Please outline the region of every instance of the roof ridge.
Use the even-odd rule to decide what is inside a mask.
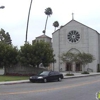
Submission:
[[[59,29],[52,33],[53,34],[60,29],[64,27],[71,22],[74,21],[80,24],[93,30],[99,34],[99,32],[98,32],[94,29],[80,22],[76,20],[73,19],[71,20],[67,23],[65,25],[61,25],[64,26],[59,28]]]
[[[42,35],[41,35],[35,38],[46,38],[44,37],[52,38],[44,34]]]

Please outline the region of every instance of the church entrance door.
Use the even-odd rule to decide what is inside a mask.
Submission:
[[[73,64],[69,63],[66,63],[66,71],[72,71],[72,66],[71,65]]]
[[[82,71],[82,67],[80,63],[76,63],[76,71]]]

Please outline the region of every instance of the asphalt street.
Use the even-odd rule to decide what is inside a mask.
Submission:
[[[63,79],[62,82],[56,82],[40,83],[27,83],[21,84],[5,85],[1,85],[0,88],[0,100],[96,100],[95,96],[96,92],[100,91],[100,76],[95,76],[91,77],[76,78],[70,79]]]

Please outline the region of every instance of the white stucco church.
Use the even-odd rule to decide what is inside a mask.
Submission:
[[[54,65],[54,70],[58,71],[62,70],[63,71],[69,71],[69,67],[71,67],[71,72],[72,71],[74,72],[78,71],[82,71],[83,68],[82,67],[79,63],[73,63],[72,66],[70,66],[70,64],[62,62],[60,58],[58,57],[63,53],[70,52],[77,53],[81,52],[81,53],[83,52],[92,54],[95,58],[95,60],[91,63],[87,65],[85,70],[89,70],[95,72],[97,72],[97,67],[99,63],[100,65],[100,35],[96,30],[89,27],[73,19],[72,20],[63,26],[59,29],[55,31],[52,35],[53,42],[52,44],[55,56],[56,62]]]

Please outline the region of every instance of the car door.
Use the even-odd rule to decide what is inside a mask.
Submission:
[[[56,79],[55,74],[55,72],[51,71],[49,75],[49,80],[52,81]]]
[[[59,72],[55,72],[55,80],[58,80],[59,76]]]

